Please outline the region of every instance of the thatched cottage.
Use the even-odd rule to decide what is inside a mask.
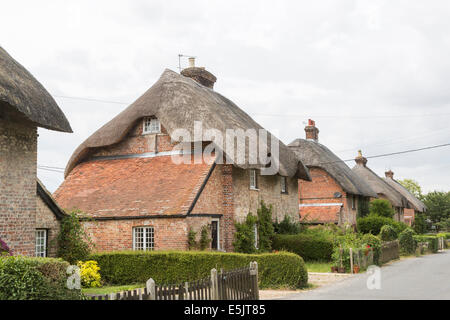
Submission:
[[[54,100],[41,84],[22,66],[9,55],[4,49],[0,47],[0,238],[6,242],[14,254],[45,256],[54,254],[56,248],[49,248],[49,244],[58,232],[58,222],[64,213],[58,207],[51,196],[37,179],[37,127],[64,132],[73,132],[66,118]]]
[[[427,209],[424,203],[418,199],[408,190],[402,185],[394,179],[394,174],[390,169],[385,173],[385,177],[384,179],[387,183],[401,194],[407,199],[409,208],[404,208],[404,222],[410,226],[414,224],[415,215],[419,213],[424,213]]]
[[[319,130],[315,125],[314,120],[309,120],[308,124],[305,128],[306,135],[306,139],[296,139],[287,146],[295,152],[298,157],[309,169],[312,181],[298,180],[299,186],[298,192],[299,202],[299,211],[301,222],[314,224],[333,223],[341,225],[347,224],[355,225],[358,210],[365,202],[367,203],[371,197],[376,198],[377,194],[339,158],[329,149],[318,141],[318,136]]]
[[[404,221],[404,209],[409,207],[407,199],[387,182],[379,176],[369,168],[367,166],[367,158],[363,157],[361,151],[359,151],[358,155],[355,159],[356,165],[352,169],[353,173],[354,172],[370,186],[372,190],[376,192],[379,198],[388,200],[391,204],[394,209],[395,213],[394,218],[398,221]]]
[[[63,208],[70,209],[78,208],[92,219],[83,223],[99,251],[132,249],[139,250],[166,249],[188,249],[188,233],[190,228],[198,234],[201,228],[207,226],[213,250],[231,250],[234,233],[234,222],[243,220],[249,212],[256,213],[261,200],[273,206],[274,219],[290,215],[296,218],[298,210],[297,189],[299,179],[309,179],[308,171],[290,150],[279,139],[272,140],[279,144],[279,159],[273,157],[271,163],[250,163],[248,145],[243,152],[232,154],[220,147],[220,143],[211,137],[197,136],[194,128],[197,121],[201,121],[203,132],[214,129],[216,134],[225,136],[227,130],[259,130],[263,128],[241,109],[228,99],[213,90],[216,77],[206,70],[193,65],[179,74],[170,70],[165,70],[157,82],[130,106],[94,133],[75,150],[66,168],[65,180],[54,195]],[[261,173],[274,162],[279,166],[277,172],[267,175]],[[188,163],[176,163],[173,157],[179,155],[188,156]],[[180,140],[189,147],[189,152],[177,150]],[[270,143],[258,140],[258,149],[263,150]],[[211,141],[215,142],[214,152],[206,153]],[[243,154],[246,161],[242,163],[235,160]],[[180,129],[189,135],[180,139]],[[199,154],[201,161],[193,161]]]

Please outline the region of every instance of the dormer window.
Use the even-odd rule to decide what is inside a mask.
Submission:
[[[148,118],[144,118],[143,129],[143,134],[156,133],[160,133],[161,129],[160,123],[159,119],[146,117]]]

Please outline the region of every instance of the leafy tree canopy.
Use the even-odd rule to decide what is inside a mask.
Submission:
[[[420,199],[424,198],[423,197],[422,191],[421,187],[418,182],[412,179],[404,179],[403,180],[399,180],[397,181],[417,198]]]

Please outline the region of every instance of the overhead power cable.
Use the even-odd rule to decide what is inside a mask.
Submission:
[[[311,115],[303,114],[305,115],[297,114],[275,114],[255,113],[251,112],[251,114],[258,116],[269,117],[288,117],[311,118],[335,118],[352,119],[391,118],[423,117],[446,116],[450,116],[450,113],[423,114],[413,114],[391,115],[335,115]],[[107,103],[125,105],[131,104],[127,102],[113,101],[93,98],[75,97],[70,96],[54,95],[54,97],[68,99],[86,101],[92,102]]]

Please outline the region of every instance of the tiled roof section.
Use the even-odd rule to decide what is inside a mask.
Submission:
[[[339,223],[339,217],[341,206],[309,206],[307,207],[300,207],[301,221],[307,223]]]
[[[69,210],[76,208],[91,216],[97,217],[155,215],[186,214],[212,165],[207,163],[197,164],[176,164],[172,161],[171,156],[161,156],[152,158],[133,158],[113,160],[102,160],[85,162],[77,165],[54,195],[60,206]]]

